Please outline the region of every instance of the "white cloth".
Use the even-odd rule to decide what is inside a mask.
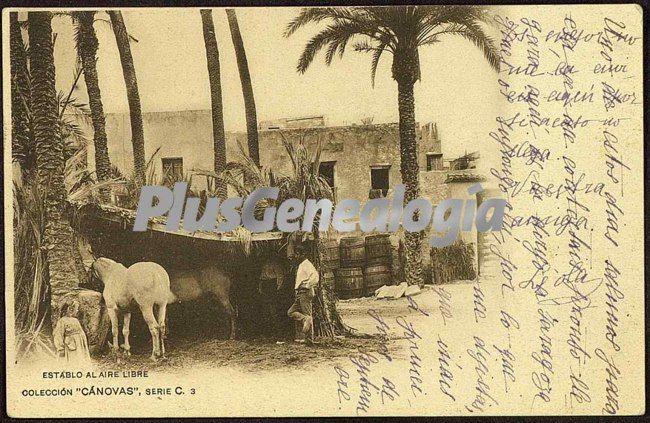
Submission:
[[[311,262],[307,258],[301,262],[298,268],[296,276],[295,288],[296,290],[302,287],[305,288],[315,288],[318,283],[319,279],[319,274],[317,270]]]

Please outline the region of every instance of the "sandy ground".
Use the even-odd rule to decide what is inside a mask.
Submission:
[[[362,348],[375,349],[379,343],[377,339],[357,338],[346,338],[342,339],[318,339],[318,345],[309,345],[292,342],[283,342],[279,343],[269,340],[262,339],[239,341],[241,340],[214,340],[194,341],[172,344],[166,359],[153,362],[147,354],[134,354],[126,362],[116,365],[114,359],[109,355],[103,356],[98,362],[99,368],[108,369],[132,369],[137,370],[145,368],[157,371],[180,371],[200,367],[236,367],[246,371],[260,371],[287,368],[301,368],[312,367],[329,362],[333,359],[346,357],[352,351]]]
[[[370,312],[375,311],[379,314],[386,320],[393,320],[398,317],[407,315],[417,321],[423,320],[427,317],[422,314],[414,311],[412,306],[409,310],[409,303],[405,297],[397,299],[387,299],[378,300],[371,297],[358,299],[345,300],[339,301],[338,308],[344,320],[347,324],[361,332],[372,334],[378,333],[377,326],[378,323],[372,316]],[[428,285],[423,288],[421,292],[412,297],[417,306],[428,313],[438,306],[438,296],[433,292],[434,286]],[[404,337],[400,327],[395,325],[390,325],[387,334],[390,339],[400,339]],[[465,280],[445,286],[447,288],[454,285],[465,285]],[[472,283],[468,281],[466,283]]]
[[[376,351],[380,345],[377,326],[379,322],[371,316],[379,314],[384,320],[393,321],[399,316],[408,315],[415,319],[426,319],[425,315],[409,310],[409,303],[405,297],[388,300],[379,300],[370,297],[338,301],[338,308],[344,322],[359,336],[332,339],[319,337],[316,345],[309,345],[292,342],[277,342],[268,339],[232,340],[207,339],[203,340],[167,340],[167,359],[154,362],[149,358],[148,351],[138,350],[125,362],[116,365],[114,357],[105,355],[98,359],[98,367],[105,369],[150,369],[156,371],[181,371],[199,367],[217,368],[225,366],[238,368],[243,371],[270,371],[289,368],[306,370],[321,366],[330,366],[332,362],[346,359],[359,350]],[[412,297],[423,310],[430,310],[435,307],[438,299],[431,286],[425,286],[420,293]],[[386,332],[389,348],[399,356],[404,335],[399,326],[392,324]]]

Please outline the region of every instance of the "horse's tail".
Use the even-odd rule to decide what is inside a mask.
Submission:
[[[170,282],[170,278],[169,275],[165,269],[161,267],[164,284],[167,290],[167,304],[169,304],[177,302],[178,300],[177,296],[172,292],[170,286],[171,286]]]

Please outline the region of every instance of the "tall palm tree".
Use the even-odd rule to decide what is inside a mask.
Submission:
[[[116,10],[108,11],[111,21],[120,57],[126,88],[129,107],[134,159],[134,171],[136,183],[138,187],[142,185],[146,179],[145,176],[145,162],[144,137],[142,113],[135,69],[130,47],[130,39],[121,12]]]
[[[247,134],[249,155],[258,166],[260,166],[259,147],[256,109],[250,74],[245,50],[236,15],[235,10],[231,9],[226,9],[231,35],[235,51],[238,68],[241,82],[244,101],[247,129]]]
[[[95,165],[98,181],[109,180],[111,168],[108,150],[105,118],[101,96],[96,65],[97,59],[97,52],[99,44],[93,25],[96,12],[92,11],[71,12],[75,25],[75,38],[77,50],[81,62],[88,95],[91,116],[94,132]]]
[[[491,20],[485,9],[471,6],[393,6],[382,7],[303,8],[296,18],[287,25],[285,36],[290,36],[300,28],[311,23],[329,23],[307,42],[297,66],[298,73],[304,73],[320,50],[326,48],[325,62],[329,65],[337,53],[342,57],[349,42],[354,42],[354,50],[371,54],[371,77],[373,84],[379,59],[384,52],[393,53],[392,76],[397,83],[400,144],[400,167],[402,180],[405,185],[405,203],[419,197],[419,168],[417,154],[414,96],[414,85],[421,77],[418,48],[441,41],[443,35],[458,35],[470,41],[480,49],[489,63],[497,71],[499,67],[499,55],[493,41],[484,31],[482,25]],[[406,280],[408,284],[422,284],[421,248],[422,242],[422,233],[410,233],[405,234],[406,256]]]
[[[30,175],[35,168],[35,151],[30,130],[29,106],[30,96],[30,82],[27,64],[27,56],[17,12],[10,12],[10,60],[11,82],[11,99],[12,121],[11,133],[12,139],[12,159],[19,163],[24,176]]]
[[[28,12],[28,29],[30,50],[31,96],[31,109],[33,117],[33,129],[36,148],[36,162],[38,183],[46,191],[45,206],[46,221],[43,238],[43,242],[48,270],[52,309],[52,317],[56,319],[56,313],[61,297],[73,291],[79,284],[72,247],[74,244],[73,231],[65,212],[66,192],[64,181],[65,162],[64,157],[64,145],[58,126],[58,113],[57,96],[55,88],[55,73],[51,22],[52,12]]]
[[[226,164],[226,151],[225,132],[223,114],[222,94],[220,74],[220,66],[218,46],[215,33],[212,13],[210,9],[200,9],[207,61],[207,65],[210,84],[212,113],[214,168],[215,173],[219,174],[225,170]],[[219,198],[227,198],[227,186],[222,179],[216,179],[216,193]]]

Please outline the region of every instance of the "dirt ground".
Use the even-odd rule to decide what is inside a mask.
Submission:
[[[268,369],[276,369],[282,366],[302,368],[324,362],[328,362],[333,359],[346,357],[351,352],[361,348],[373,350],[377,347],[379,340],[370,338],[351,338],[335,339],[321,338],[316,345],[309,345],[292,342],[277,343],[271,340],[262,339],[248,340],[218,340],[190,341],[179,343],[170,343],[166,359],[155,362],[151,361],[148,354],[133,354],[125,363],[121,363],[117,368],[124,369],[142,369],[169,370],[180,369],[197,366],[219,367],[223,366],[238,367],[251,371],[256,371]],[[115,360],[108,354],[99,359],[99,368],[116,369]]]
[[[217,368],[225,366],[253,372],[283,368],[303,369],[326,364],[338,359],[343,359],[361,349],[375,352],[382,342],[376,336],[376,322],[368,312],[372,310],[378,311],[386,320],[409,313],[407,299],[403,297],[396,300],[376,300],[372,298],[363,298],[339,301],[338,308],[345,324],[351,327],[359,337],[331,338],[318,338],[318,344],[312,346],[289,341],[279,342],[267,339],[233,340],[209,339],[169,339],[167,343],[167,359],[156,362],[150,360],[150,344],[135,350],[133,355],[127,361],[116,366],[114,358],[107,354],[99,358],[97,363],[100,368],[113,369],[147,369],[163,371],[185,370],[194,367],[208,367]],[[435,296],[432,286],[425,286],[421,293],[413,297],[419,303],[432,307]],[[391,349],[399,350],[403,334],[396,331],[389,332]]]
[[[181,369],[201,365],[207,365],[211,367],[233,366],[252,371],[277,368],[281,366],[299,368],[346,357],[360,348],[372,351],[376,349],[380,342],[378,338],[365,336],[374,332],[372,321],[367,312],[371,309],[381,309],[383,315],[390,316],[403,313],[406,307],[406,299],[392,300],[376,300],[371,297],[339,301],[338,305],[343,321],[357,332],[360,337],[330,338],[317,338],[318,343],[312,346],[289,341],[279,342],[268,339],[235,340],[205,339],[192,340],[171,338],[167,342],[167,359],[155,362],[149,359],[150,347],[134,349],[130,358],[117,367],[125,369],[144,369],[168,370]],[[116,365],[114,358],[108,353],[98,359],[99,368],[115,369]]]

